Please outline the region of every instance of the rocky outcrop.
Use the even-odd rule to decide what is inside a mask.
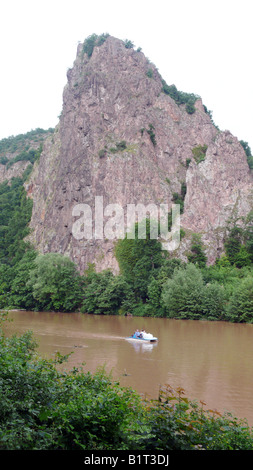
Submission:
[[[5,165],[0,164],[0,183],[4,182],[6,180],[10,180],[14,177],[20,177],[23,173],[29,164],[29,162],[27,161],[19,161],[9,168]]]
[[[32,152],[40,152],[40,146],[42,146],[45,139],[52,135],[53,129],[44,130],[39,128],[30,131],[25,134],[20,134],[16,136],[11,136],[7,138],[0,140],[0,183],[11,180],[12,178],[21,177],[31,162]]]
[[[187,186],[187,192],[185,200],[184,213],[182,220],[182,225],[192,231],[202,234],[202,239],[206,247],[209,263],[213,263],[223,250],[229,219],[237,220],[248,215],[253,207],[253,201],[252,172],[249,168],[244,151],[237,139],[228,130],[218,134],[214,140],[208,147],[204,161],[198,164],[191,164],[187,172],[186,182]]]
[[[35,166],[29,182],[26,186],[29,195],[34,201],[31,224],[32,232],[31,239],[41,252],[54,251],[68,254],[78,265],[82,272],[93,261],[99,270],[109,267],[117,271],[114,249],[115,240],[95,238],[94,231],[91,239],[78,239],[73,236],[73,223],[78,219],[73,214],[73,208],[79,204],[86,204],[92,209],[94,229],[95,197],[102,197],[104,208],[109,204],[119,204],[125,213],[127,204],[167,204],[171,208],[174,193],[180,193],[182,184],[186,182],[187,189],[182,223],[186,230],[186,235],[178,251],[178,256],[184,256],[189,244],[189,233],[200,232],[208,249],[209,262],[213,262],[222,247],[222,237],[216,236],[220,229],[224,229],[227,220],[235,210],[242,216],[251,208],[251,194],[252,178],[243,149],[237,139],[227,132],[219,132],[205,111],[201,99],[196,100],[194,113],[188,115],[184,105],[179,105],[169,96],[162,91],[163,85],[162,79],[155,66],[146,59],[143,53],[125,47],[122,41],[109,36],[102,45],[95,47],[90,58],[83,50],[83,44],[78,45],[77,56],[72,69],[67,74],[68,81],[63,93],[63,108],[59,123],[53,136],[46,141],[39,161]],[[192,149],[202,147],[206,149],[204,160],[198,164],[195,160]]]

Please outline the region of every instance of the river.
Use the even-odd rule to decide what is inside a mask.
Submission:
[[[6,322],[4,328],[8,335],[15,333],[20,334],[31,329],[38,344],[38,351],[43,357],[51,358],[58,352],[70,355],[64,369],[83,366],[84,370],[93,372],[101,365],[107,372],[111,372],[114,379],[119,381],[122,386],[129,386],[149,398],[157,398],[160,386],[168,384],[174,387],[183,387],[188,398],[204,401],[207,408],[222,412],[227,411],[240,418],[246,418],[253,427],[253,325],[188,320],[111,316],[99,316],[76,313],[54,313],[19,311],[13,311],[9,313],[10,322]],[[158,342],[153,344],[133,343],[125,340],[136,328],[145,330],[158,337]]]

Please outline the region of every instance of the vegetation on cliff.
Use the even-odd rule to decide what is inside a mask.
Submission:
[[[106,33],[104,33],[98,36],[97,34],[93,34],[87,37],[84,42],[82,52],[86,54],[88,54],[87,55],[89,59],[92,55],[94,48],[94,47],[102,45],[106,39],[109,35]]]
[[[14,153],[18,151],[28,150],[32,142],[38,147],[41,142],[50,134],[54,132],[54,128],[50,128],[46,130],[39,128],[28,132],[24,134],[19,134],[15,136],[11,136],[0,140],[0,154],[1,156],[7,153]]]
[[[186,110],[188,114],[193,114],[195,111],[195,107],[194,105],[196,101],[199,97],[198,96],[193,94],[194,93],[188,93],[180,91],[177,88],[174,84],[169,86],[163,79],[162,81],[162,91],[166,94],[170,96],[178,105],[185,104],[186,106]]]

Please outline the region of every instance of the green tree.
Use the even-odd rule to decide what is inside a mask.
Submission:
[[[251,151],[251,150],[248,143],[242,140],[240,140],[240,143],[244,149],[247,159],[248,164],[250,169],[253,169],[253,157]]]
[[[11,285],[14,277],[13,268],[7,265],[0,263],[0,308],[5,308],[10,306],[11,302],[10,295]]]
[[[238,323],[246,322],[253,323],[253,280],[252,275],[242,280],[237,286],[234,290],[228,306],[227,319],[234,322],[240,322]]]
[[[69,311],[73,311],[79,307],[83,296],[82,278],[78,272],[75,264],[66,256],[56,253],[48,253],[44,255],[38,255],[34,262],[35,267],[30,272],[29,279],[27,283],[27,287],[32,288],[33,296],[37,300],[43,310]]]
[[[95,46],[99,46],[103,44],[108,36],[110,36],[106,33],[104,33],[99,36],[95,34],[93,34],[87,37],[84,42],[83,45],[83,53],[86,53],[89,59],[91,57]]]
[[[121,276],[114,276],[112,272],[109,269],[99,273],[97,273],[91,269],[87,274],[85,282],[84,297],[82,304],[81,311],[85,313],[100,314],[115,314],[127,312],[132,308],[134,301],[132,290],[126,280]]]
[[[231,264],[236,264],[236,260],[238,255],[239,254],[242,242],[242,237],[243,231],[241,227],[235,226],[229,231],[229,233],[224,245],[225,247],[226,255],[228,259]]]
[[[180,318],[185,319],[189,318],[196,319],[200,319],[204,313],[203,307],[204,291],[204,284],[201,272],[194,264],[189,264],[184,268],[180,268],[176,269],[171,279],[168,279],[165,283],[162,290],[162,302],[166,312],[166,315],[173,318]]]
[[[200,267],[205,267],[207,260],[207,258],[205,254],[203,242],[201,241],[201,237],[200,235],[196,233],[192,235],[191,246],[191,251],[188,255],[188,261],[191,263],[195,264]]]
[[[24,238],[28,235],[29,231],[28,225],[31,217],[33,204],[31,199],[27,197],[25,190],[23,186],[24,178],[17,177],[12,179],[10,184],[6,181],[0,184],[0,261],[5,264],[13,265],[20,260],[28,247],[28,243],[24,243]]]
[[[121,273],[134,290],[136,299],[145,302],[147,298],[148,285],[151,279],[163,264],[164,260],[161,243],[156,239],[150,237],[151,225],[149,219],[139,224],[135,224],[134,230],[135,238],[133,239],[128,239],[127,236],[122,240],[118,241],[115,252],[120,267]],[[144,239],[144,232],[141,230],[145,230],[146,235]],[[143,238],[139,238],[141,232]]]
[[[30,278],[30,271],[36,267],[34,262],[37,256],[37,252],[33,250],[28,250],[24,255],[20,261],[12,268],[13,274],[13,279],[11,283],[10,290],[10,294],[9,303],[16,308],[26,309],[30,309],[39,308],[39,304],[35,299],[33,295],[33,287],[31,284],[27,285]]]
[[[211,320],[224,320],[225,318],[226,294],[225,289],[220,285],[216,282],[207,284],[203,290],[203,313],[206,319]]]
[[[127,49],[132,49],[134,46],[134,44],[131,40],[125,39],[124,44]]]
[[[165,282],[173,276],[175,269],[180,267],[184,268],[184,264],[181,260],[173,258],[175,259],[165,259],[162,266],[157,272],[155,277],[152,277],[148,286],[148,298],[147,302],[148,306],[147,311],[153,316],[165,316],[165,312],[164,307],[162,303],[162,292]]]

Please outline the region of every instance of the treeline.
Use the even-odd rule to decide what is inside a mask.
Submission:
[[[54,130],[52,127],[46,130],[39,128],[37,128],[26,133],[8,137],[0,140],[0,156],[1,156],[7,153],[14,153],[17,151],[28,151],[32,141],[34,144],[35,142],[42,143],[47,135],[53,134]]]
[[[175,258],[169,258],[168,252],[163,250],[159,240],[150,239],[149,233],[150,227],[148,220],[146,227],[146,239],[137,239],[138,225],[135,226],[136,234],[135,239],[124,239],[117,242],[115,253],[120,269],[120,275],[115,275],[109,270],[96,272],[94,265],[90,265],[84,274],[79,273],[75,264],[67,257],[57,253],[39,254],[23,241],[22,237],[26,232],[31,206],[20,189],[20,204],[8,223],[1,247],[0,282],[0,308],[16,308],[44,311],[78,311],[94,314],[123,315],[129,313],[138,316],[151,316],[184,319],[192,319],[221,320],[237,322],[253,322],[253,234],[250,216],[244,227],[234,226],[230,231],[225,244],[226,254],[216,261],[215,265],[207,266],[205,251],[200,235],[193,234],[187,263]]]
[[[7,450],[134,450],[143,451],[188,450],[253,450],[253,433],[246,420],[239,420],[230,414],[220,414],[186,398],[183,389],[179,388],[175,390],[168,386],[160,390],[157,400],[143,401],[139,395],[130,388],[123,388],[101,369],[94,374],[75,368],[68,373],[60,371],[60,366],[67,358],[58,354],[55,359],[47,360],[39,357],[36,351],[36,345],[30,331],[21,336],[6,337],[0,328],[0,450]]]
[[[166,252],[162,251],[160,243],[156,240],[150,240],[148,232],[149,227],[147,223],[147,236],[146,240],[136,238],[132,240],[125,239],[118,242],[116,249],[116,256],[118,260],[121,274],[115,277],[108,271],[97,273],[91,267],[86,274],[86,282],[84,298],[81,309],[85,312],[98,314],[103,313],[123,314],[128,311],[134,315],[152,316],[185,319],[223,320],[237,322],[253,322],[253,252],[252,247],[253,233],[251,229],[251,216],[244,227],[234,226],[230,231],[225,244],[226,254],[216,261],[216,265],[208,266],[204,247],[199,234],[193,234],[187,263],[177,259],[169,258]]]

